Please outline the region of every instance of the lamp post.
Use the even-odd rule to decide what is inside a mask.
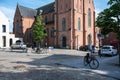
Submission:
[[[99,39],[99,48],[98,53],[100,56],[100,43],[101,41],[100,40],[102,36],[100,35],[102,34],[97,34],[97,38]]]
[[[79,40],[78,42],[79,38],[78,40],[79,36],[78,34],[77,37],[77,50],[79,50]]]

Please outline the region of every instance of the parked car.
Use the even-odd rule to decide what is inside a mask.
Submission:
[[[109,45],[105,45],[101,48],[100,53],[102,55],[112,55],[110,56],[116,55],[118,51],[117,50],[114,46]]]
[[[11,45],[11,50],[18,49],[20,49],[24,51],[25,52],[27,52],[27,46],[22,42],[18,40],[17,42],[16,40],[16,43]]]
[[[11,49],[25,49],[26,47],[26,45],[22,43],[20,44],[13,44],[11,45]]]

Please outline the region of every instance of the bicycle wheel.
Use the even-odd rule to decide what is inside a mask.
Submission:
[[[89,64],[90,68],[93,69],[97,69],[99,67],[99,63],[97,59],[92,59]]]
[[[86,56],[84,58],[83,64],[84,62],[84,66],[87,66],[88,64],[88,62]]]

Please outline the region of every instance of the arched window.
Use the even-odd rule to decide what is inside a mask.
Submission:
[[[91,27],[91,11],[89,7],[88,12],[88,26]]]
[[[89,4],[90,2],[90,0],[89,0]]]
[[[50,31],[52,39],[53,37],[54,39],[54,27],[52,27]]]
[[[80,30],[81,22],[80,18],[78,18],[78,30]]]
[[[52,17],[52,21],[54,21],[54,14],[52,14],[51,19]]]
[[[65,31],[66,29],[66,19],[64,17],[62,20],[62,31]]]
[[[47,23],[47,16],[45,16],[45,23]]]
[[[91,45],[92,43],[92,37],[90,33],[88,36],[88,45]]]

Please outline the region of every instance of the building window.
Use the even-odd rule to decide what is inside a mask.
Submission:
[[[2,32],[6,32],[6,25],[2,25]]]
[[[3,47],[6,47],[6,36],[1,37],[3,38]]]
[[[47,23],[47,16],[45,16],[45,23]]]
[[[50,31],[52,39],[54,36],[54,27],[52,27]]]
[[[66,19],[64,17],[62,20],[62,31],[65,31],[66,29]]]
[[[54,21],[54,14],[52,14],[51,19],[52,17],[52,21]]]
[[[78,30],[80,30],[81,22],[80,23],[80,18],[78,18]]]
[[[88,12],[88,25],[90,28],[91,24],[91,11],[89,7]]]
[[[9,45],[10,47],[13,43],[13,39],[11,37],[10,40],[8,41],[10,41]]]
[[[90,0],[89,0],[89,4],[90,2]]]
[[[88,36],[88,45],[90,46],[92,43],[92,37],[90,33]]]
[[[21,34],[21,25],[20,27],[19,23],[16,24],[16,29],[15,33],[20,36]]]

